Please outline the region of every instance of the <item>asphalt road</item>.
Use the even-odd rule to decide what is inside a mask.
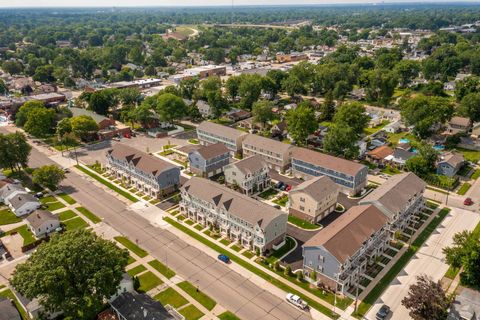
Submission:
[[[236,272],[227,266],[187,243],[194,240],[186,236],[182,239],[167,230],[152,226],[149,221],[132,211],[127,209],[126,205],[121,201],[90,182],[81,175],[72,172],[67,174],[67,178],[63,183],[68,192],[81,203],[100,217],[104,218],[104,222],[131,239],[138,240],[139,245],[147,250],[157,259],[164,262],[168,257],[168,265],[176,271],[178,275],[194,284],[199,286],[200,290],[214,298],[220,305],[237,314],[240,318],[249,320],[258,319],[310,319],[310,316],[295,308],[277,296],[256,285],[244,275]],[[49,158],[33,147],[30,158],[30,166],[34,167],[53,163]]]

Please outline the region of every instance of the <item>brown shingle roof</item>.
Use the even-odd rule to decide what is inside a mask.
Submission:
[[[470,125],[470,121],[468,118],[455,116],[456,117],[452,117],[452,118],[449,122],[450,125],[455,125],[460,126],[467,127]]]
[[[175,168],[175,166],[161,159],[155,157],[131,147],[121,143],[117,143],[108,152],[109,155],[117,159],[122,159],[134,164],[134,166],[144,172],[151,173],[155,176],[160,175],[163,171]]]
[[[260,170],[265,167],[269,167],[260,155],[255,155],[250,157],[249,157],[233,163],[230,165],[237,167],[242,173],[246,174],[255,172]]]
[[[211,159],[230,152],[229,151],[229,150],[224,144],[220,143],[204,146],[195,151],[191,151],[193,152],[197,152],[205,159]]]
[[[37,210],[32,213],[26,217],[26,219],[33,228],[37,228],[39,227],[45,222],[52,220],[58,221],[59,220],[58,216],[53,214],[49,211],[43,210]]]
[[[241,194],[215,182],[202,178],[194,177],[187,181],[182,188],[194,197],[199,198],[212,204],[216,207],[223,207],[232,215],[240,218],[254,225],[258,225],[263,228],[267,226],[273,219],[285,213],[264,203],[253,199],[245,195]]]
[[[325,154],[315,151],[303,148],[294,148],[292,155],[292,159],[296,159],[332,170],[354,176],[360,171],[366,167],[366,166],[355,162]]]
[[[389,147],[384,145],[385,146],[381,146],[369,152],[368,153],[369,156],[378,160],[383,159],[388,156],[394,153],[393,149]]]
[[[293,146],[279,141],[267,138],[254,134],[250,134],[243,140],[243,145],[247,144],[256,147],[256,151],[261,152],[260,149],[274,153],[284,154],[284,153],[293,148]]]
[[[222,125],[207,121],[203,121],[197,128],[197,130],[201,130],[213,134],[235,140],[240,137],[248,134],[245,132],[240,131],[233,128]]]
[[[340,189],[339,188],[338,185],[332,181],[329,177],[325,176],[320,176],[305,181],[293,188],[289,193],[298,192],[303,192],[309,195],[316,200],[321,200],[326,196]]]
[[[387,222],[387,217],[378,209],[372,205],[358,205],[351,208],[334,221],[315,235],[304,244],[304,247],[317,247],[322,246],[329,252],[341,263],[345,262],[348,258],[352,256],[360,249],[364,242],[370,238],[373,234],[381,229]]]

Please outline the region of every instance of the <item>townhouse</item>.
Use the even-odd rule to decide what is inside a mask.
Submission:
[[[133,148],[121,143],[117,143],[107,153],[106,158],[107,162],[106,167],[116,178],[121,179],[126,184],[140,190],[149,196],[154,198],[158,198],[176,190],[180,184],[180,168],[165,161]]]
[[[367,185],[367,180],[368,168],[362,164],[303,148],[294,148],[292,152],[292,172],[294,176],[306,179],[323,175],[328,177],[341,187],[341,191],[350,195],[354,195],[360,193],[363,188]]]
[[[288,195],[289,199],[289,214],[310,222],[315,224],[335,210],[339,191],[339,187],[328,176],[320,176],[308,180],[298,185],[291,190]]]
[[[232,155],[241,154],[242,150],[242,142],[248,134],[230,127],[225,126],[211,122],[205,121],[198,126],[196,130],[197,134],[200,144],[205,145],[211,144],[220,143],[224,144],[230,151]]]
[[[269,174],[268,175],[269,170],[268,166],[261,156],[256,155],[241,160],[225,166],[224,171],[226,184],[237,188],[245,194],[250,196],[256,192],[260,192],[269,187],[271,180]]]
[[[270,169],[273,169],[279,172],[283,172],[291,166],[291,158],[293,146],[285,143],[253,134],[249,134],[243,141],[242,146],[244,156],[260,155],[267,163]]]
[[[194,177],[182,186],[181,191],[182,199],[179,204],[180,212],[191,219],[203,225],[218,228],[223,235],[247,248],[263,252],[279,248],[283,243],[285,238],[287,222],[287,214],[269,205],[253,199],[207,179]]]
[[[224,166],[228,165],[230,157],[230,151],[221,142],[216,144],[209,145],[207,146],[203,146],[198,149],[191,151],[188,155],[190,171],[195,174],[197,174],[208,178],[216,175],[222,172]]]

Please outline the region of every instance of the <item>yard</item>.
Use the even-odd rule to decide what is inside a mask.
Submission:
[[[127,238],[122,236],[116,236],[118,237],[114,237],[114,239],[141,258],[143,258],[147,256],[148,254],[147,252],[132,242]]]
[[[398,144],[400,139],[407,139],[411,142],[409,143],[417,143],[419,142],[417,137],[410,133],[406,132],[401,132],[399,133],[394,133],[396,134],[390,133],[388,135],[388,141],[392,143],[393,145],[397,145]]]
[[[295,241],[294,239],[290,237],[286,237],[285,244],[279,249],[278,250],[274,250],[272,254],[267,258],[266,259],[269,263],[273,263],[274,261],[279,259],[283,256],[289,251],[295,247]]]
[[[370,135],[375,133],[379,131],[384,128],[384,127],[390,123],[388,120],[383,120],[380,124],[374,127],[370,128],[366,128],[365,127],[364,132],[366,135]]]
[[[268,200],[274,197],[274,196],[278,194],[278,191],[273,188],[269,188],[271,189],[268,189],[259,194],[258,196],[263,199]]]
[[[477,163],[480,159],[480,151],[476,151],[460,148],[456,147],[455,150],[456,151],[462,153],[467,161],[472,161],[470,162]]]
[[[289,215],[288,218],[288,222],[293,224],[303,229],[311,230],[320,229],[321,227],[321,226],[314,224],[300,218],[296,217],[292,215]]]
[[[23,308],[20,303],[16,297],[10,289],[7,289],[0,292],[0,297],[3,297],[8,299],[13,300],[14,304],[16,308],[19,312],[22,319],[23,320],[29,320],[30,318],[26,312]]]
[[[127,271],[128,274],[132,277],[143,272],[147,270],[147,268],[143,265],[139,265]]]
[[[154,299],[158,301],[164,305],[169,305],[177,309],[187,304],[188,300],[183,297],[183,296],[173,289],[173,288],[170,287],[155,296]]]
[[[6,231],[6,235],[11,234],[18,233],[23,239],[23,246],[25,246],[34,243],[36,240],[35,236],[34,236],[30,230],[29,230],[27,225],[23,225],[19,227],[18,227],[7,232]]]
[[[63,222],[63,223],[65,226],[66,230],[70,230],[84,228],[88,227],[88,223],[80,217],[77,217]]]
[[[158,260],[153,260],[148,262],[148,264],[151,266],[167,278],[169,279],[173,277],[176,273]]]
[[[10,209],[6,208],[0,210],[0,225],[6,225],[20,222],[23,220],[19,218],[15,216],[15,215]]]
[[[99,217],[94,214],[87,209],[83,207],[80,207],[76,208],[79,212],[94,223],[98,223],[102,221]]]
[[[288,201],[288,196],[286,195],[284,195],[272,201],[274,202],[274,203],[279,205],[283,207],[287,205],[286,204]]]
[[[63,221],[71,219],[78,216],[77,215],[77,214],[71,210],[65,210],[67,211],[63,211],[58,214],[59,220],[63,222]]]
[[[185,320],[197,320],[201,318],[204,314],[197,308],[193,305],[189,305],[179,310],[179,313],[185,317]]]
[[[136,277],[139,279],[140,286],[138,289],[139,292],[143,292],[145,293],[163,283],[163,281],[156,276],[156,275],[149,271],[148,271]]]
[[[180,288],[205,307],[206,309],[211,310],[215,307],[216,303],[215,301],[196,287],[189,282],[188,281],[184,281],[177,284]]]

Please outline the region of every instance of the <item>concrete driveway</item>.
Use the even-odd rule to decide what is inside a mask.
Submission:
[[[407,265],[392,282],[383,295],[379,298],[366,316],[366,319],[374,320],[376,312],[378,311],[382,304],[387,304],[392,309],[391,320],[401,320],[410,319],[407,309],[401,305],[401,301],[408,293],[410,285],[415,283],[417,275],[426,274],[436,281],[440,280],[448,269],[448,266],[444,260],[443,248],[452,244],[452,238],[455,233],[465,230],[472,230],[480,220],[480,215],[477,213],[457,208],[452,208],[451,212],[429,238]]]

